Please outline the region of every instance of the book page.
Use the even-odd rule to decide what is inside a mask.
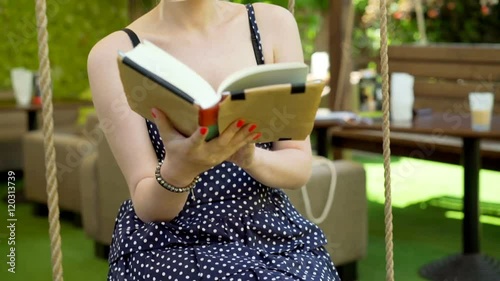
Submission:
[[[286,84],[305,83],[308,72],[308,66],[303,63],[294,62],[290,63],[285,63],[267,64],[259,65],[243,69],[234,73],[226,78],[221,84],[217,92],[220,94],[226,91],[241,91],[246,89],[264,86],[282,84]]]
[[[194,98],[196,104],[203,108],[210,108],[219,102],[220,96],[213,89],[211,85],[192,69],[149,41],[146,40],[135,48],[128,52],[124,53],[125,56],[144,68],[178,88],[182,91]]]

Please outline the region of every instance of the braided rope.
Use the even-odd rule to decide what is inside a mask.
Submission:
[[[37,21],[38,35],[38,48],[40,83],[43,105],[43,126],[46,170],[47,188],[49,215],[49,230],[51,246],[51,256],[53,280],[58,281],[63,281],[61,242],[60,231],[58,196],[55,156],[55,151],[53,139],[53,120],[52,115],[53,111],[52,102],[51,79],[48,40],[46,5],[46,0],[36,0]]]
[[[42,94],[43,108],[43,126],[46,169],[48,203],[49,207],[49,230],[51,245],[51,258],[52,264],[53,280],[58,281],[63,281],[62,256],[60,231],[56,168],[55,161],[55,152],[53,138],[53,120],[52,116],[53,112],[50,68],[47,25],[46,4],[45,0],[36,0],[39,53],[40,77],[40,85]],[[385,213],[386,235],[385,239],[386,245],[386,281],[394,281],[392,222],[391,181],[390,176],[390,142],[389,119],[389,101],[388,92],[389,88],[388,77],[388,58],[387,51],[388,47],[387,36],[387,0],[381,0],[380,4],[381,12],[381,56],[382,76],[383,106],[383,148],[385,179]],[[294,15],[295,0],[289,0],[288,9]]]
[[[383,98],[383,153],[385,177],[385,206],[384,210],[385,214],[385,233],[386,255],[386,281],[394,281],[393,239],[393,226],[392,207],[391,190],[390,147],[390,136],[389,105],[389,79],[388,58],[387,13],[387,0],[380,0],[381,22],[381,28],[380,32],[381,38],[381,46],[380,50],[381,62],[382,86]]]
[[[417,18],[417,23],[420,37],[419,39],[421,43],[425,44],[428,42],[427,38],[425,22],[422,5],[422,0],[415,0],[415,7]]]
[[[293,14],[294,14],[295,2],[295,0],[289,0],[288,3],[288,10]]]

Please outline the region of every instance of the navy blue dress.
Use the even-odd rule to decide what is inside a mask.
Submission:
[[[263,185],[254,179],[238,166],[229,162],[224,162],[201,174],[200,179],[194,190],[194,195],[190,195],[182,211],[171,222],[156,222],[144,223],[136,216],[131,200],[125,201],[119,210],[112,239],[109,259],[110,267],[107,280],[244,280],[302,280],[306,281],[327,280],[340,280],[328,253],[325,249],[326,238],[318,227],[301,216],[291,204],[282,190]],[[253,6],[247,5],[252,37],[257,63],[264,63],[258,30],[255,20]],[[158,159],[164,159],[165,150],[157,129],[153,123],[146,121],[150,138],[155,149]],[[124,30],[130,35],[134,45],[138,43],[138,38],[131,30]],[[272,143],[262,143],[257,145],[264,149],[271,149]]]

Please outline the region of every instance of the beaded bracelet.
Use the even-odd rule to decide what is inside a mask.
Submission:
[[[162,177],[160,173],[160,170],[163,163],[163,160],[158,163],[158,164],[156,168],[155,176],[158,183],[164,188],[170,191],[175,193],[179,193],[188,192],[194,189],[195,186],[199,179],[199,176],[196,176],[190,184],[185,187],[177,187],[170,184],[165,181]]]

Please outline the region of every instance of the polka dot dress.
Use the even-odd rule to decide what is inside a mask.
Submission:
[[[194,196],[189,196],[183,210],[171,222],[144,223],[136,216],[131,200],[124,201],[120,209],[116,221],[109,258],[110,268],[107,280],[179,280],[240,280],[244,281],[259,280],[302,280],[306,281],[327,280],[340,280],[328,254],[324,248],[326,241],[324,234],[318,227],[305,219],[295,210],[282,190],[265,186],[257,181],[235,164],[228,162],[223,162],[200,175],[200,180],[194,189]],[[163,159],[165,153],[162,142],[155,125],[147,121],[149,135],[158,158]],[[251,5],[246,5],[253,31],[258,32]],[[261,143],[256,146],[265,149],[272,149],[272,143]],[[261,48],[257,51],[263,61]],[[256,42],[260,44],[260,37]]]

